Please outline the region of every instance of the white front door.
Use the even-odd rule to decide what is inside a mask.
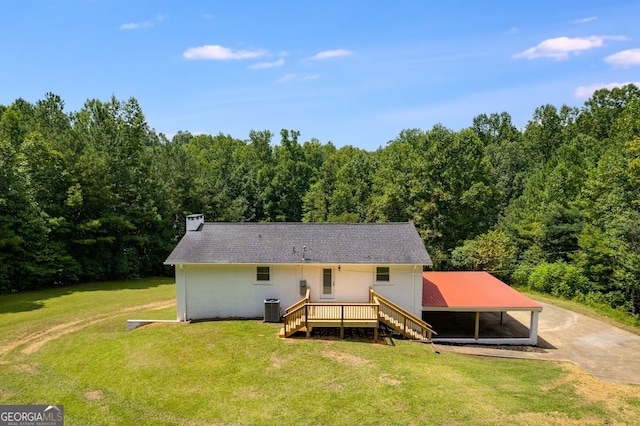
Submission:
[[[334,292],[334,288],[335,286],[333,268],[322,268],[322,283],[321,298],[329,299],[333,299],[335,297]]]

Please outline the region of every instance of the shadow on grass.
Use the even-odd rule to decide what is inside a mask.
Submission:
[[[14,313],[31,311],[39,309],[43,307],[44,303],[40,301],[20,300],[7,300],[11,297],[7,295],[5,296],[0,296],[0,313]]]
[[[374,332],[372,328],[367,328],[349,327],[344,329],[344,337],[340,338],[340,329],[337,327],[314,327],[309,338],[306,337],[306,332],[300,331],[287,338],[293,340],[310,340],[333,341],[346,341],[354,343],[363,343],[372,344],[372,343],[395,346],[395,343],[391,334],[381,330],[379,336],[378,341],[374,341]]]
[[[45,289],[28,291],[14,294],[0,295],[0,314],[5,313],[14,313],[31,311],[41,309],[45,305],[44,301],[71,294],[81,292],[104,291],[135,290],[144,290],[160,286],[175,283],[174,277],[154,277],[152,278],[145,278],[115,281],[110,281],[69,285]]]

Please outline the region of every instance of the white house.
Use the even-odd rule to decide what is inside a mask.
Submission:
[[[431,265],[431,260],[418,233],[412,223],[378,223],[356,224],[334,223],[204,223],[204,215],[190,215],[187,219],[187,232],[164,263],[175,266],[177,293],[177,316],[179,321],[215,318],[255,318],[263,316],[265,299],[279,299],[283,309],[301,299],[309,288],[312,302],[369,302],[369,288],[420,318],[422,310],[422,273],[424,265]]]

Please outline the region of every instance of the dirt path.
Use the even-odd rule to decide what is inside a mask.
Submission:
[[[114,312],[98,315],[88,318],[56,325],[30,334],[19,339],[12,341],[3,343],[0,347],[0,356],[4,355],[18,348],[22,347],[21,352],[25,354],[31,354],[39,350],[45,344],[67,334],[72,333],[128,313],[143,310],[156,310],[168,308],[175,305],[175,300],[171,299],[127,308]]]
[[[604,382],[640,384],[640,336],[588,317],[547,303],[542,303],[543,309],[539,319],[538,335],[544,350],[532,352],[502,348],[436,345],[439,350],[485,356],[567,361],[574,363],[590,374]],[[514,313],[512,316],[524,324],[528,326],[528,314],[521,317]]]

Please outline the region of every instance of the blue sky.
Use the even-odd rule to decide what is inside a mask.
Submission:
[[[9,104],[20,97],[34,103],[49,91],[61,95],[69,112],[79,110],[88,98],[107,100],[113,95],[121,99],[137,98],[151,127],[170,136],[179,130],[212,134],[224,133],[246,140],[250,130],[272,130],[278,143],[280,128],[300,130],[302,141],[314,138],[340,146],[352,145],[371,150],[385,145],[405,128],[429,129],[437,123],[456,130],[469,126],[476,114],[508,111],[518,127],[524,127],[537,107],[546,104],[580,106],[596,87],[640,81],[640,1],[547,1],[359,1],[251,1],[23,0],[3,3],[0,18],[0,104]]]

